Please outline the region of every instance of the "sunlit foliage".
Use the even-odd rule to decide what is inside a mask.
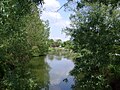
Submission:
[[[35,87],[33,82],[32,79],[29,78],[30,73],[25,69],[25,62],[26,64],[29,59],[30,61],[31,51],[31,46],[29,42],[28,37],[30,34],[27,33],[30,32],[25,29],[27,27],[26,23],[28,22],[23,22],[26,17],[26,16],[30,15],[33,9],[33,5],[41,3],[42,4],[41,0],[33,0],[35,1],[29,0],[0,0],[0,89],[3,90],[26,90],[26,88],[29,90],[33,89]],[[45,24],[41,24],[42,26],[40,27],[46,27]],[[38,20],[39,23],[44,23],[42,22]],[[39,19],[39,15],[35,17],[38,17]],[[30,17],[29,20],[27,21],[30,21]],[[32,21],[34,19],[33,17]],[[46,39],[48,37],[47,35]]]
[[[118,90],[120,89],[119,85],[120,85],[119,79],[120,81],[120,68],[119,64],[120,54],[120,15],[119,4],[117,0],[115,2],[111,2],[115,0],[107,0],[110,2],[106,3],[101,0],[94,0],[94,2],[86,0],[82,0],[80,3],[80,1],[76,2],[76,8],[73,10],[75,14],[71,15],[70,19],[71,21],[71,26],[67,28],[66,27],[66,32],[68,32],[72,37],[74,44],[75,48],[75,52],[76,51],[82,55],[81,57],[76,59],[75,67],[73,71],[71,72],[75,77],[76,80],[75,89],[80,88],[83,90],[89,90],[87,89],[96,90],[102,90],[106,89],[111,90],[109,89]],[[82,78],[78,77],[81,75],[82,72],[83,76]]]

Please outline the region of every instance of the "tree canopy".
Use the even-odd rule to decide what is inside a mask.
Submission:
[[[46,52],[47,46],[47,39],[49,34],[49,30],[47,22],[46,25],[39,17],[39,13],[37,10],[37,5],[43,3],[43,0],[1,0],[0,3],[0,89],[3,90],[9,89],[10,90],[15,90],[19,89],[20,90],[24,90],[28,89],[30,90],[34,88],[34,83],[31,83],[31,78],[29,78],[28,72],[29,71],[25,69],[25,63],[30,60],[31,56],[31,50],[33,46],[38,46],[39,48],[39,53],[43,53]],[[34,40],[37,40],[39,43],[36,44]],[[33,31],[33,34],[30,33]],[[42,37],[43,39],[40,38]]]
[[[74,8],[73,12],[75,13],[70,16],[71,23],[70,27],[69,27],[65,29],[72,37],[72,38],[74,45],[75,48],[73,49],[82,55],[81,57],[76,59],[76,64],[74,69],[71,73],[75,76],[76,80],[75,88],[80,88],[84,90],[87,90],[91,88],[93,90],[101,90],[108,89],[108,90],[112,89],[112,90],[116,89],[116,90],[120,89],[119,87],[118,89],[119,83],[118,85],[120,78],[120,68],[118,62],[119,62],[120,54],[119,55],[120,49],[120,45],[119,47],[120,41],[120,29],[119,31],[120,25],[120,13],[118,0],[82,0],[76,2],[76,8]],[[81,78],[79,76],[82,72],[84,76],[85,77]]]

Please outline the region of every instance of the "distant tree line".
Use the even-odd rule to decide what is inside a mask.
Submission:
[[[49,39],[48,43],[50,48],[51,47],[59,47],[67,49],[73,49],[73,42],[71,40],[63,41],[60,39],[55,40],[51,39]]]

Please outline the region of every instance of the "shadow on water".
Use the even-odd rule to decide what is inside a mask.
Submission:
[[[54,55],[50,54],[45,57],[34,57],[30,62],[28,65],[30,69],[30,70],[32,73],[32,75],[37,83],[40,89],[41,90],[72,90],[72,88],[71,88],[74,83],[74,77],[69,74],[70,71],[74,68],[74,64],[72,60],[64,57],[65,56],[63,56],[59,54],[60,55]]]

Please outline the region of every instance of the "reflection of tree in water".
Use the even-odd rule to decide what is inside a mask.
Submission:
[[[54,55],[47,55],[49,60],[54,60]]]
[[[71,50],[60,48],[53,48],[53,50],[51,51],[49,51],[49,55],[59,56],[54,58],[60,60],[61,60],[62,57],[64,57],[68,59],[74,59],[74,58],[79,56],[79,54],[77,53],[75,53]]]
[[[60,55],[55,55],[57,54],[53,55],[49,55],[51,54],[47,55],[49,60],[55,60],[53,59],[60,60],[62,59],[62,56]]]
[[[41,88],[46,87],[49,83],[49,67],[47,63],[45,61],[45,57],[34,57],[30,62],[28,65],[28,67],[29,67],[32,74],[32,76],[37,84],[38,87]]]
[[[62,58],[62,56],[58,55],[59,56],[55,56],[56,61],[57,60],[61,60]]]

